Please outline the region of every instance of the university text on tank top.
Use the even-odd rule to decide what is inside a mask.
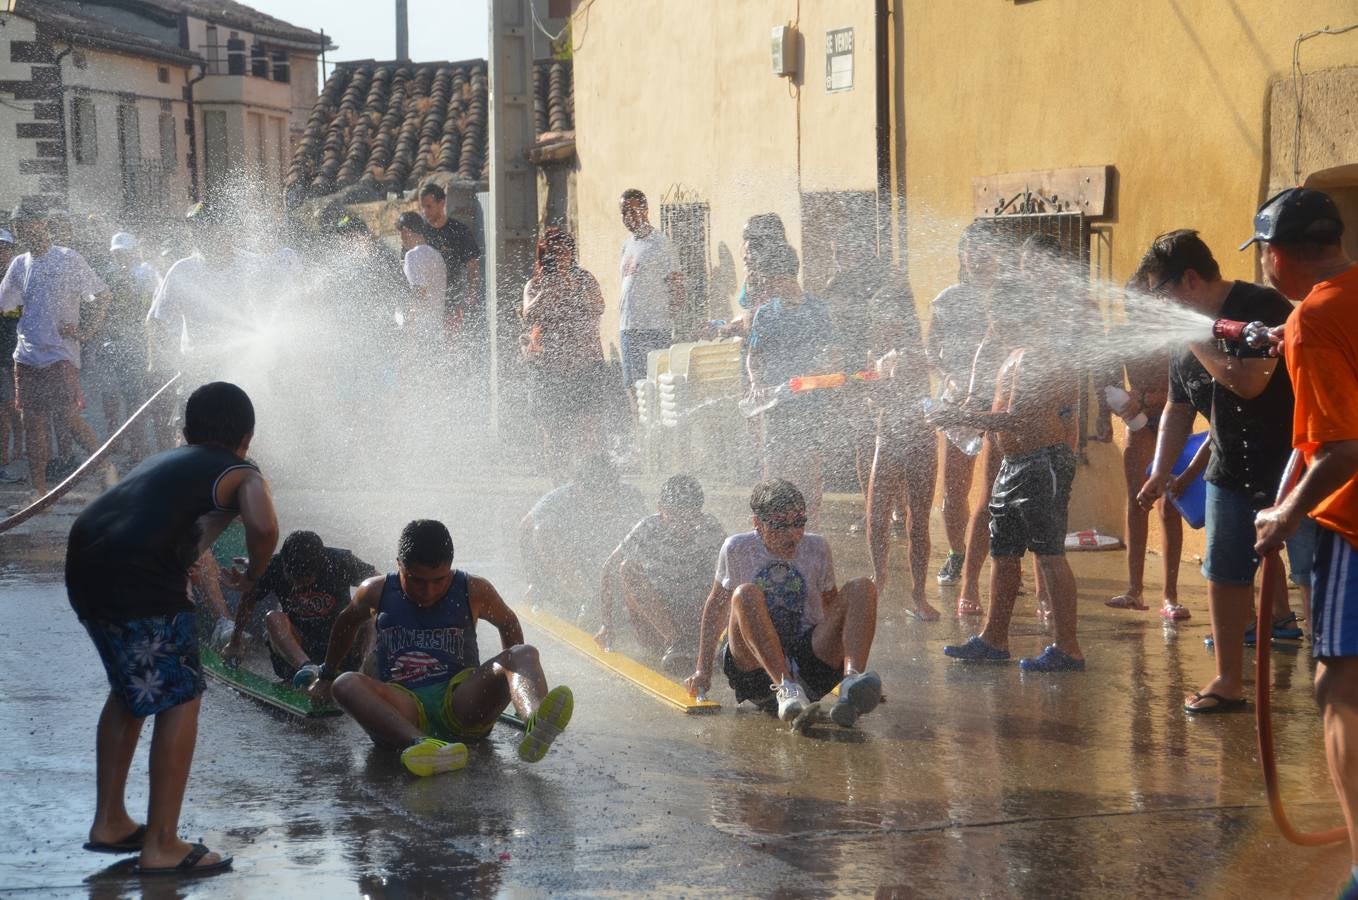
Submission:
[[[446,681],[463,669],[480,665],[474,621],[471,613],[467,575],[457,570],[447,593],[430,607],[420,607],[409,599],[401,587],[398,574],[388,574],[381,595],[376,623],[376,649],[378,673],[381,680],[414,689]]]

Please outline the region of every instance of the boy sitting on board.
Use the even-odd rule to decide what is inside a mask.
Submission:
[[[806,533],[807,507],[802,494],[790,481],[776,479],[756,485],[750,500],[754,530],[728,537],[718,556],[716,578],[701,615],[697,670],[684,681],[691,694],[701,697],[710,687],[715,644],[723,626],[728,631],[719,653],[723,670],[739,702],[748,699],[792,723],[810,704],[840,685],[840,694],[831,711],[831,719],[842,727],[852,727],[859,716],[872,711],[881,700],[881,678],[865,668],[875,630],[877,594],[869,578],[854,579],[837,589],[829,544],[822,535]]]
[[[704,494],[701,486],[692,475],[682,474],[671,476],[661,488],[657,513],[644,518],[634,526],[604,565],[600,604],[603,624],[595,638],[605,650],[611,649],[615,634],[614,608],[616,598],[621,594],[636,637],[645,652],[659,661],[662,671],[679,675],[692,671],[695,660],[698,625],[703,604],[712,583],[706,573],[726,537],[726,531],[712,514],[704,512]]]
[[[334,623],[350,599],[350,588],[377,574],[376,569],[347,550],[325,546],[321,538],[312,531],[291,532],[257,584],[241,598],[235,616],[236,626],[222,654],[225,661],[238,661],[242,654],[242,635],[258,600],[274,595],[280,607],[267,613],[264,618],[272,667],[277,676],[297,687],[306,687],[320,674],[320,665],[314,660],[324,660]],[[342,672],[360,669],[370,641],[361,640],[341,665]]]
[[[315,703],[334,702],[352,716],[379,746],[400,749],[402,764],[415,775],[426,776],[463,768],[468,760],[466,742],[485,738],[510,702],[526,725],[517,755],[527,762],[539,762],[572,717],[573,695],[564,684],[548,690],[536,648],[523,643],[521,624],[489,581],[453,568],[454,546],[446,527],[436,520],[414,520],[403,529],[397,549],[398,572],[365,580],[336,621],[320,676],[310,690]],[[340,675],[338,668],[350,651],[359,628],[375,620],[377,678],[351,671]],[[481,663],[475,627],[482,618],[499,630],[503,651]]]

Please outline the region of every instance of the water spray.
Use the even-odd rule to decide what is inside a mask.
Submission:
[[[1347,831],[1343,826],[1321,832],[1299,832],[1292,825],[1285,811],[1280,794],[1271,720],[1270,683],[1270,668],[1272,636],[1272,612],[1279,584],[1286,592],[1286,583],[1280,552],[1276,549],[1263,558],[1256,630],[1256,681],[1257,685],[1256,718],[1260,762],[1262,767],[1270,811],[1279,830],[1288,841],[1303,846],[1323,846],[1347,840]],[[1281,504],[1294,487],[1301,471],[1301,455],[1294,450],[1284,471],[1275,504]],[[1237,326],[1246,324],[1226,322]]]

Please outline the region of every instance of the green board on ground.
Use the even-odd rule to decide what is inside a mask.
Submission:
[[[218,564],[225,569],[233,568],[235,558],[248,556],[245,539],[245,531],[243,523],[237,518],[231,522],[213,544],[212,553]]]
[[[314,706],[307,694],[273,678],[259,674],[246,668],[228,666],[216,651],[203,646],[200,651],[200,656],[205,672],[210,676],[240,693],[273,707],[292,714],[308,718],[327,717],[341,715],[342,711],[334,705]]]

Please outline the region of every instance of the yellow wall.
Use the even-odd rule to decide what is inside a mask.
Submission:
[[[618,261],[626,233],[619,219],[617,201],[624,188],[637,187],[649,194],[654,223],[658,224],[661,198],[677,187],[711,206],[711,264],[720,294],[730,302],[742,277],[740,231],[748,216],[773,210],[782,216],[794,246],[800,246],[800,190],[872,190],[875,184],[873,0],[645,0],[599,0],[581,6],[573,21],[576,130],[579,168],[576,184],[582,264],[599,278],[608,304],[602,328],[605,347],[617,344]],[[829,95],[824,86],[825,31],[846,26],[855,26],[855,89]],[[801,78],[792,83],[771,73],[771,30],[797,20],[805,54]]]
[[[1154,235],[1178,227],[1197,227],[1218,257],[1227,278],[1255,279],[1255,255],[1234,250],[1251,232],[1252,216],[1267,187],[1270,82],[1290,71],[1293,40],[1303,31],[1358,20],[1354,0],[1056,0],[1016,3],[1009,0],[896,0],[904,31],[905,178],[910,272],[919,299],[926,300],[954,280],[956,236],[973,214],[972,178],[1000,173],[1107,164],[1117,169],[1111,223],[1112,279],[1125,280]],[[1121,533],[1122,474],[1112,447],[1093,447],[1091,468],[1080,475],[1070,524]],[[1357,33],[1306,42],[1302,57],[1305,71],[1358,62]]]

